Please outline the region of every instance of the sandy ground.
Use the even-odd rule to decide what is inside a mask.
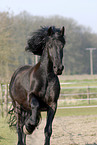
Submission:
[[[54,119],[53,126],[53,133],[51,139],[51,145],[97,145],[97,116],[81,116],[75,117],[75,116],[73,117],[57,117]],[[44,129],[46,120],[44,119],[43,118],[41,124],[40,124],[38,129],[36,129],[34,133],[32,135],[28,136],[27,137],[27,145],[44,145]]]

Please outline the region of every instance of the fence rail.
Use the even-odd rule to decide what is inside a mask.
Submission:
[[[61,87],[61,89],[86,89],[97,88],[97,86],[81,86],[77,87]]]
[[[9,93],[9,84],[0,84],[0,116],[6,116],[9,108],[10,106],[11,98],[10,100]],[[60,88],[66,90],[73,89],[71,90],[78,89],[86,89],[87,91],[86,93],[82,92],[83,93],[75,93],[69,94],[71,93],[66,94],[68,93],[62,94],[61,92],[60,96],[81,96],[86,95],[87,97],[88,98],[84,98],[78,99],[80,98],[76,99],[67,99],[73,101],[77,101],[86,100],[89,105],[91,100],[96,100],[97,102],[97,98],[90,98],[90,95],[97,95],[97,92],[90,92],[90,89],[95,88],[97,88],[97,86],[78,86],[76,87],[62,87]],[[58,109],[68,108],[72,108],[73,107],[58,107]],[[61,87],[63,85],[67,85],[67,83],[63,83],[61,83]],[[61,101],[65,101],[65,99],[59,99],[59,103]],[[74,107],[73,108],[79,108],[79,105],[78,107],[76,106]],[[75,84],[73,83],[68,83],[69,84]],[[79,82],[78,84],[80,84]],[[83,107],[85,107],[84,105]],[[94,106],[95,108],[95,105]],[[82,106],[81,107],[82,109]]]
[[[80,108],[92,108],[97,107],[97,105],[94,105],[90,106],[79,106],[67,107],[58,107],[58,109],[67,109]]]
[[[95,94],[96,96],[97,92],[92,92],[94,93],[78,93],[66,94],[59,94],[62,96],[75,96],[80,95],[78,96],[83,95],[92,95],[93,94],[94,95]]]
[[[87,103],[90,104],[90,101],[93,100],[97,100],[97,98],[90,98],[90,95],[97,95],[97,92],[90,92],[90,89],[96,89],[97,87],[97,86],[75,86],[77,87],[73,86],[75,87],[61,87],[62,91],[63,90],[68,90],[81,89],[86,89],[86,92],[78,93],[67,93],[69,94],[65,93],[61,94],[63,93],[60,94],[61,98],[63,96],[67,97],[65,96],[80,96],[78,97],[85,95],[88,97],[85,99],[80,98],[82,99],[70,99],[71,101],[76,100],[80,101],[78,100],[82,101],[83,100],[87,100]],[[83,84],[85,83],[85,84],[88,82],[79,82],[81,83],[75,82],[71,82],[67,83],[61,83],[61,86],[64,85],[78,84],[76,85],[80,84],[78,85]],[[93,82],[93,83],[97,83],[97,82]]]

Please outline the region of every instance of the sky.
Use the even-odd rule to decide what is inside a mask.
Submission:
[[[97,33],[97,0],[0,0],[0,12],[7,11],[11,12],[9,13],[14,13],[14,15],[16,15],[23,11],[26,11],[32,15],[37,16],[42,16],[47,17],[57,15],[62,16],[68,18],[73,18],[78,24],[86,26],[91,28],[92,32]]]

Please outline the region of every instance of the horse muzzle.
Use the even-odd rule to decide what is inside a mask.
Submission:
[[[54,66],[54,73],[57,75],[61,75],[64,68],[64,66],[62,64],[61,66],[57,68],[58,67]]]

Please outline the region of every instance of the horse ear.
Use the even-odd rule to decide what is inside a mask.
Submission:
[[[64,25],[61,30],[61,35],[64,36],[65,30]]]
[[[49,27],[48,30],[48,35],[51,36],[53,32],[52,27]]]

